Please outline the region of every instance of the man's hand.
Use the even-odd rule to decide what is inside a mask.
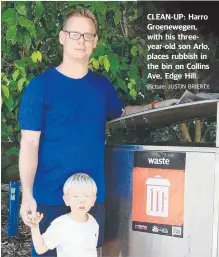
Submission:
[[[167,107],[177,103],[177,101],[180,99],[170,99],[166,100],[159,102],[154,105],[154,108],[157,108],[155,109],[160,108]]]
[[[31,226],[31,223],[32,219],[36,218],[36,214],[37,206],[35,199],[31,196],[26,197],[24,196],[23,196],[20,210],[20,214],[24,223],[29,226]]]

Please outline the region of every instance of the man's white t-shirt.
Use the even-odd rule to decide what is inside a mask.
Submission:
[[[88,221],[83,223],[77,222],[72,219],[69,214],[65,214],[55,219],[51,224],[43,235],[44,244],[51,250],[56,248],[57,252],[57,257],[97,257],[97,251],[96,249],[98,240],[99,230],[99,226],[97,222],[92,215],[88,214]]]

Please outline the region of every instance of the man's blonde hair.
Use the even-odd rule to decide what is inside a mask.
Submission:
[[[65,28],[67,23],[70,18],[75,17],[84,17],[92,20],[92,21],[95,26],[96,31],[97,31],[98,25],[98,24],[97,20],[95,16],[92,12],[85,8],[79,7],[81,8],[78,8],[74,9],[67,14],[65,20],[64,19],[64,24],[63,28]]]

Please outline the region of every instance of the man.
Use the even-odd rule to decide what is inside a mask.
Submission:
[[[123,112],[121,103],[111,83],[104,77],[91,72],[88,68],[89,59],[97,44],[97,21],[94,15],[86,9],[77,9],[68,14],[63,28],[59,35],[59,41],[63,48],[63,61],[58,67],[50,69],[32,80],[26,89],[21,102],[19,118],[22,137],[21,142],[19,162],[19,168],[22,187],[22,200],[20,213],[25,224],[29,224],[37,211],[44,214],[40,229],[42,234],[50,224],[52,220],[68,211],[64,204],[62,197],[62,188],[65,180],[74,173],[87,171],[97,184],[98,189],[97,202],[91,213],[97,220],[100,226],[100,231],[98,247],[103,246],[104,208],[105,186],[103,165],[104,159],[105,126],[107,117],[111,119],[119,117],[123,114],[130,114],[134,112],[151,109],[151,105],[130,107],[126,107]],[[165,101],[154,106],[158,107],[173,104]],[[56,256],[56,251],[48,251],[44,256]],[[33,248],[32,256],[38,256]]]

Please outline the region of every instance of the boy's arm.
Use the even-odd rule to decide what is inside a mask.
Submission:
[[[38,212],[37,212],[35,217],[33,218],[31,218],[31,224],[30,226],[31,230],[31,234],[34,247],[37,253],[38,254],[42,254],[48,251],[50,249],[44,244],[44,240],[43,237],[40,232],[39,225],[39,224],[43,217],[43,214],[41,214]]]
[[[38,211],[35,218],[31,218],[31,226],[30,224],[31,229],[31,233],[33,244],[37,253],[40,254],[42,254],[57,247],[61,241],[62,239],[62,233],[60,233],[60,229],[59,222],[57,225],[57,222],[53,221],[47,229],[46,232],[41,235],[39,228],[39,224],[43,217],[43,214],[40,214]]]
[[[42,254],[48,251],[49,249],[44,243],[44,241],[39,229],[39,226],[35,226],[37,227],[32,227],[31,230],[32,239],[34,247],[37,253],[38,254]]]

